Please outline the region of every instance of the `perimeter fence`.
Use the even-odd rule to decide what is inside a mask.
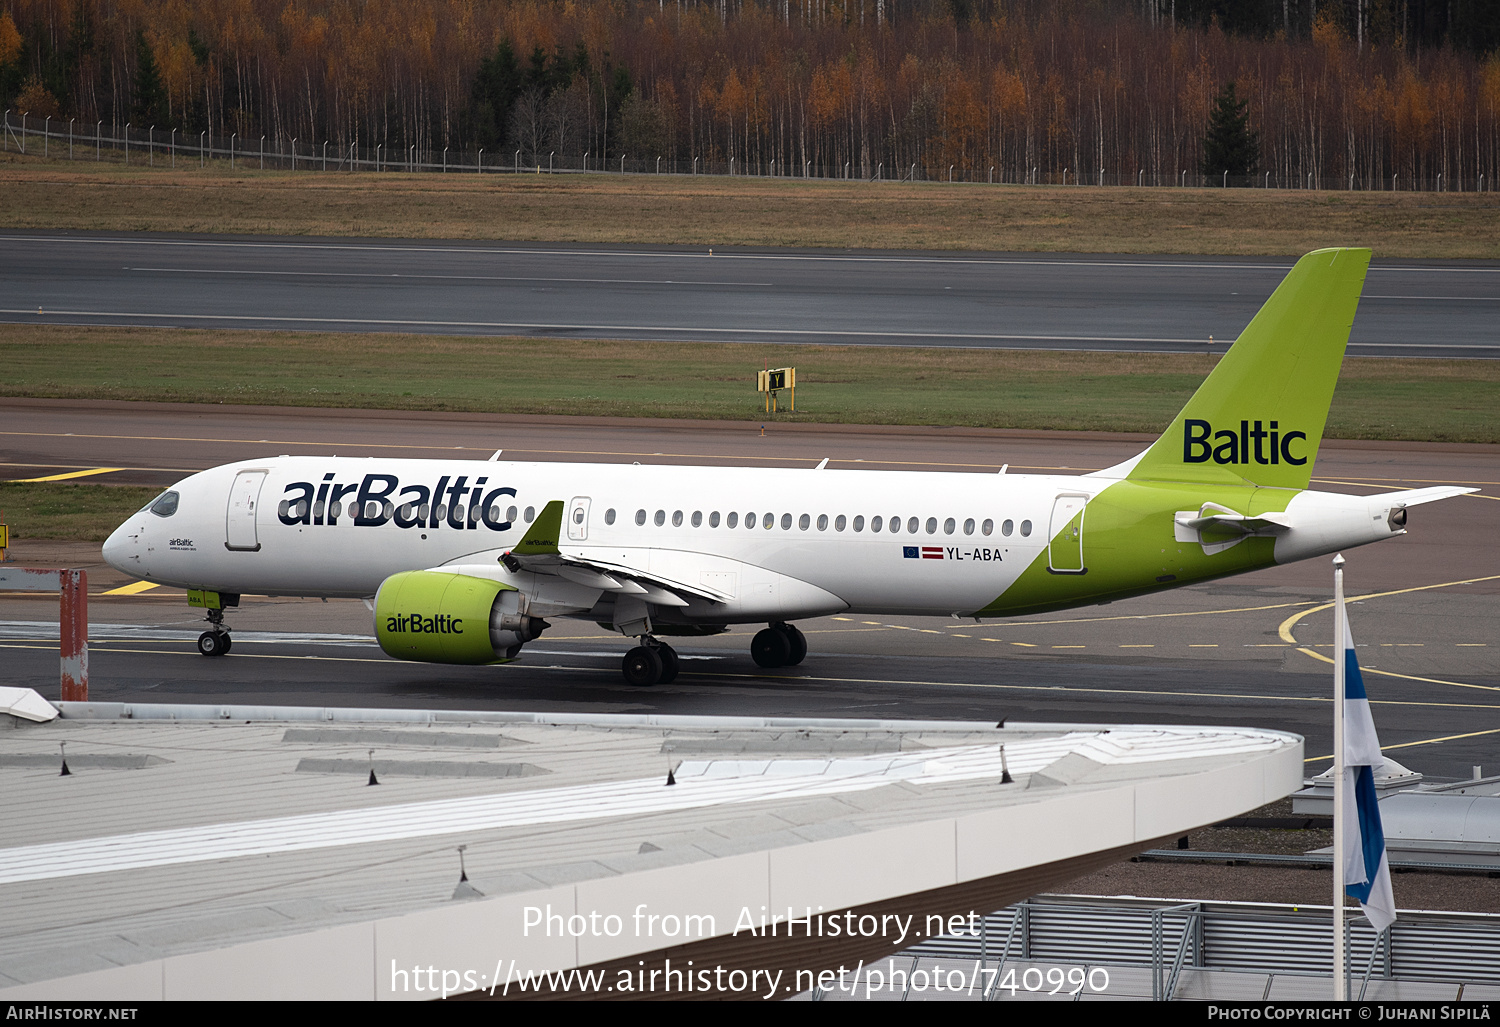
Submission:
[[[1484,174],[1420,177],[1367,174],[1336,176],[1267,171],[1248,176],[1205,175],[1189,170],[1110,172],[1105,169],[1014,167],[963,168],[953,165],[864,163],[820,164],[808,161],[641,157],[628,155],[535,153],[518,149],[498,152],[342,143],[271,136],[248,137],[95,122],[91,125],[6,111],[1,135],[4,151],[64,159],[176,168],[227,163],[232,170],[502,174],[630,174],[703,175],[880,182],[909,182],[1158,188],[1244,188],[1304,190],[1452,192],[1493,192],[1493,183]]]

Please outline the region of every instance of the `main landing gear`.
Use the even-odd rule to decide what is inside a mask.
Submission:
[[[232,640],[228,630],[223,623],[223,612],[219,609],[208,609],[206,618],[211,626],[209,630],[201,634],[196,642],[198,650],[203,656],[214,657],[228,655],[232,646]]]
[[[800,664],[806,655],[807,647],[805,636],[794,626],[784,622],[775,622],[755,635],[751,643],[751,655],[758,666],[768,669]]]
[[[627,652],[622,663],[622,671],[627,683],[636,686],[647,686],[670,683],[677,677],[679,669],[679,657],[672,647],[649,635],[642,635],[640,644]]]

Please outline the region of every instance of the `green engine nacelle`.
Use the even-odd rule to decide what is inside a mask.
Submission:
[[[485,664],[514,658],[522,644],[540,635],[548,625],[545,621],[520,614],[520,593],[513,587],[497,581],[461,574],[436,571],[414,571],[395,574],[383,581],[375,599],[376,638],[384,652],[398,659],[451,664]]]

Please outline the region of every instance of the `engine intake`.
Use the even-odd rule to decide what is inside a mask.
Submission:
[[[426,662],[479,665],[515,658],[523,644],[539,636],[549,626],[545,620],[525,615],[522,593],[504,583],[474,576],[438,571],[414,571],[395,574],[383,581],[375,599],[375,634],[382,649],[394,658]]]

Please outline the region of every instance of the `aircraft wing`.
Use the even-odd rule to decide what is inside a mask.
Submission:
[[[525,536],[502,560],[511,571],[525,570],[558,576],[570,581],[621,595],[634,595],[657,605],[686,607],[691,597],[719,603],[732,599],[732,595],[702,584],[694,584],[643,566],[646,551],[596,550],[592,547],[562,546],[560,542],[564,505],[563,501],[552,501],[547,504]]]

